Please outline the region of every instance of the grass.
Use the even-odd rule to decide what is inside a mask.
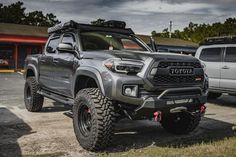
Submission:
[[[189,146],[179,146],[178,148],[172,147],[162,147],[153,145],[140,149],[132,149],[126,152],[112,153],[107,153],[99,154],[100,157],[236,157],[236,136],[234,137],[230,137],[219,141],[203,143],[200,143]]]

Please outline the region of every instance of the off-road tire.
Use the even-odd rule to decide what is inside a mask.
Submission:
[[[115,118],[114,113],[114,106],[112,105],[112,101],[101,93],[99,89],[95,88],[85,88],[87,89],[83,89],[77,93],[74,104],[73,109],[73,121],[74,131],[78,141],[83,148],[90,151],[97,151],[105,149],[111,141],[113,133],[113,126]],[[84,108],[84,106],[87,106],[91,119],[89,124],[91,125],[86,129],[90,127],[89,131],[85,134],[82,128],[81,130],[81,125],[83,124],[81,116],[82,114],[82,108]],[[86,134],[88,135],[83,135]]]
[[[208,95],[208,99],[209,99],[213,100],[218,98],[223,94],[219,93],[209,92]]]
[[[39,90],[39,86],[35,78],[36,77],[28,77],[26,80],[24,88],[24,100],[26,109],[31,112],[37,112],[41,111],[42,107],[43,107],[44,97],[36,92]]]
[[[171,133],[178,134],[187,134],[191,132],[198,126],[201,119],[201,116],[197,114],[198,115],[194,115],[194,116],[189,113],[185,112],[179,112],[181,113],[168,114],[162,117],[162,119],[161,123],[163,128],[167,131]]]

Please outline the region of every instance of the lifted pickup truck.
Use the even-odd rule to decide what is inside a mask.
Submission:
[[[198,125],[202,116],[205,111],[205,103],[207,99],[208,80],[198,59],[188,56],[166,53],[157,53],[152,51],[146,44],[136,37],[131,29],[125,27],[125,23],[118,21],[108,21],[99,26],[78,23],[71,21],[67,23],[60,24],[48,29],[50,35],[43,54],[29,56],[26,60],[25,69],[25,81],[24,95],[25,105],[28,111],[33,112],[37,112],[41,110],[43,106],[44,97],[73,106],[73,124],[75,134],[81,146],[86,149],[92,151],[96,151],[106,148],[111,140],[113,133],[113,127],[114,123],[123,118],[128,118],[133,120],[140,119],[147,119],[159,121],[166,130],[173,133],[180,134],[188,133],[194,130]]]

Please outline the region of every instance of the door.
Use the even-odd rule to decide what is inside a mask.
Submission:
[[[46,50],[44,54],[39,58],[39,78],[40,84],[41,84],[43,88],[50,90],[54,90],[56,87],[54,80],[54,70],[53,57],[57,55],[57,52],[56,47],[58,46],[59,42],[59,37],[55,37],[50,39],[46,47]]]
[[[72,95],[72,77],[75,71],[75,63],[78,63],[75,61],[78,61],[73,53],[69,53],[65,51],[58,51],[58,55],[54,56],[53,60],[54,68],[54,80],[56,84],[61,85],[56,89],[55,89],[57,93],[63,94],[63,95],[71,97]],[[61,43],[64,43],[71,44],[74,48],[76,44],[75,39],[76,38],[72,35],[74,34],[66,33],[68,34],[64,34],[62,38]]]
[[[225,50],[224,61],[221,68],[221,76],[220,87],[223,89],[233,90],[236,91],[236,47],[227,47]]]
[[[219,47],[220,48],[203,48],[200,55],[199,59],[205,64],[206,74],[208,75],[209,79],[209,87],[212,88],[219,88],[220,86],[220,76],[221,78],[220,72],[222,64],[222,54],[223,48]]]

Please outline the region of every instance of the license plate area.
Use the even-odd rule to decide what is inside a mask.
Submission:
[[[193,103],[194,100],[191,98],[187,99],[179,99],[167,100],[166,103],[168,105],[181,104],[189,104]]]

